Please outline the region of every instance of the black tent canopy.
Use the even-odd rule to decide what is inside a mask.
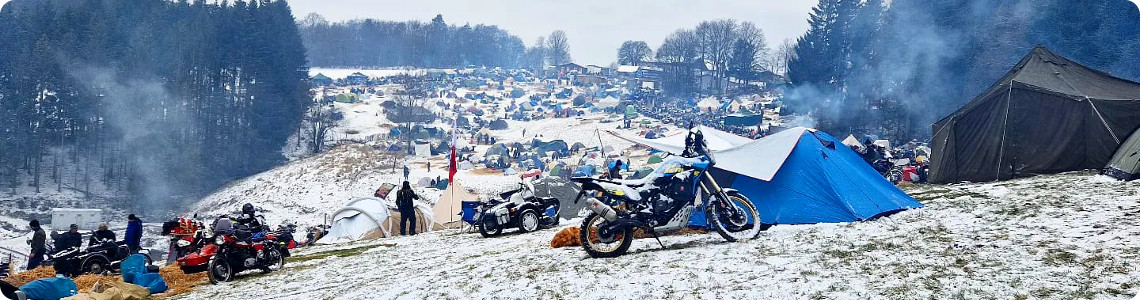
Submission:
[[[1140,124],[1140,84],[1089,68],[1037,46],[1005,76],[962,108],[932,125],[933,129],[930,181],[935,183],[1003,180],[1023,175],[1103,168],[1119,146]]]

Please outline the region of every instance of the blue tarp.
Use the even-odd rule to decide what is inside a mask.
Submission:
[[[70,279],[65,277],[55,277],[35,280],[24,285],[18,289],[26,295],[28,299],[49,300],[56,300],[68,297],[73,296],[78,289],[76,283]]]
[[[800,224],[850,222],[866,220],[908,209],[923,207],[920,203],[892,184],[863,161],[861,157],[848,147],[843,147],[840,141],[823,132],[804,131],[794,148],[769,182],[715,168],[710,172],[721,185],[737,189],[756,205],[763,224]],[[690,226],[705,226],[706,222],[703,210],[695,211],[690,221]],[[732,164],[749,163],[744,161]]]

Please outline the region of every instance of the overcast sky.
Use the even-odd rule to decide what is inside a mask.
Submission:
[[[777,45],[786,38],[795,39],[807,29],[807,15],[818,0],[703,0],[699,1],[663,0],[491,0],[474,1],[452,0],[288,0],[296,17],[300,19],[310,13],[317,13],[332,21],[362,18],[372,18],[386,20],[420,20],[426,22],[437,14],[442,14],[448,24],[462,25],[466,23],[496,25],[521,38],[530,47],[539,36],[546,36],[556,29],[564,30],[569,38],[571,57],[579,64],[607,65],[616,60],[616,52],[622,42],[628,40],[644,40],[655,50],[668,34],[680,28],[691,28],[701,21],[726,18],[753,22],[765,32],[770,47]]]

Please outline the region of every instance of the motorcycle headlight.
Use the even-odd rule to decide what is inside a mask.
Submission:
[[[225,243],[225,237],[220,235],[215,238],[215,244],[220,245],[226,244]]]

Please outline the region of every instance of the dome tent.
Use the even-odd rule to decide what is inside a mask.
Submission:
[[[400,216],[397,209],[384,203],[382,199],[371,197],[365,197],[352,200],[339,210],[333,213],[331,227],[328,233],[317,242],[321,244],[333,244],[361,240],[374,239],[393,236],[393,226],[398,226]],[[417,228],[424,232],[438,229],[430,209],[422,204],[416,202],[414,209],[417,216]],[[398,233],[398,229],[394,232]]]

